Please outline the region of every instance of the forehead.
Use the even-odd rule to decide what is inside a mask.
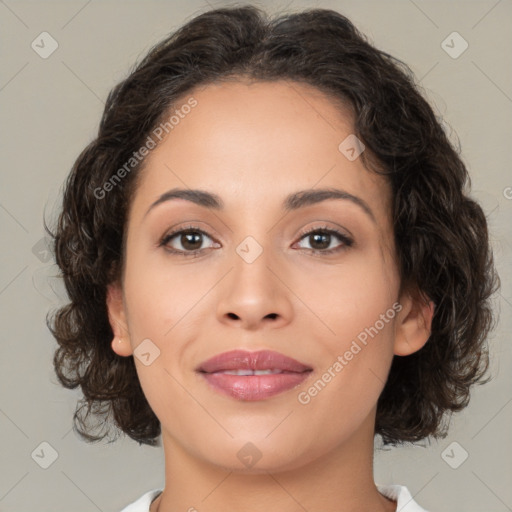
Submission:
[[[250,209],[266,204],[281,204],[283,197],[299,189],[337,187],[359,196],[372,205],[377,217],[386,217],[389,213],[389,190],[384,178],[366,170],[359,157],[351,162],[339,148],[340,144],[353,133],[353,122],[350,110],[342,107],[313,86],[288,81],[264,82],[233,81],[217,83],[195,88],[177,101],[169,115],[175,114],[172,128],[146,160],[135,201],[134,209],[149,204],[165,191],[175,187],[204,189],[225,198],[226,207]],[[180,106],[188,104],[191,97],[196,101],[195,107],[180,110]]]

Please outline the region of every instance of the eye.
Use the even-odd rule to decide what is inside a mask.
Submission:
[[[201,247],[204,241],[204,237],[211,239],[211,238],[207,233],[195,226],[188,226],[184,229],[179,229],[165,235],[160,241],[159,246],[162,246],[171,253],[178,254],[185,256],[196,256],[205,249]],[[171,241],[174,246],[182,246],[176,248],[171,245]]]
[[[353,245],[353,240],[343,233],[334,229],[326,227],[321,227],[310,230],[302,234],[301,240],[308,239],[313,246],[309,251],[315,254],[329,254],[341,251]],[[337,247],[329,248],[334,237],[342,242]]]
[[[187,257],[192,256],[198,256],[205,248],[201,247],[204,242],[204,237],[213,240],[206,232],[195,226],[190,225],[185,228],[181,228],[165,235],[158,244],[169,252]],[[314,246],[310,249],[306,248],[309,252],[316,254],[329,254],[342,251],[353,245],[353,240],[342,232],[326,227],[317,228],[310,230],[302,234],[300,240],[308,240]],[[341,243],[334,248],[330,248],[333,238],[337,238]],[[215,242],[209,248],[221,246]]]

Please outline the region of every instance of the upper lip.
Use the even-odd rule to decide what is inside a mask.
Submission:
[[[208,373],[212,373],[220,371],[241,369],[252,370],[257,370],[274,369],[292,372],[303,372],[312,370],[312,368],[294,359],[277,352],[269,350],[264,350],[253,352],[242,350],[233,350],[231,351],[222,353],[215,356],[202,363],[197,369],[197,371]]]

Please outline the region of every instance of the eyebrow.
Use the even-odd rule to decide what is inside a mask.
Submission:
[[[319,203],[328,200],[347,200],[357,205],[370,217],[373,222],[376,222],[375,216],[366,202],[360,198],[343,190],[332,188],[325,188],[321,189],[310,189],[298,191],[291,194],[286,197],[283,203],[283,209],[287,212],[294,211],[304,207]],[[158,205],[174,199],[183,199],[204,207],[219,211],[223,210],[225,206],[223,200],[216,194],[197,189],[186,189],[174,188],[164,193],[155,201],[151,205],[147,211],[145,216],[154,208]]]

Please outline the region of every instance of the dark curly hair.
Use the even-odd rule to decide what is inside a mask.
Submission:
[[[109,94],[96,138],[79,154],[65,185],[62,210],[52,234],[56,262],[60,267],[70,301],[51,315],[47,323],[58,343],[53,362],[59,381],[67,388],[81,387],[84,396],[74,413],[74,429],[87,441],[99,441],[113,430],[121,431],[141,444],[156,445],[162,427],[143,394],[132,357],[120,357],[109,347],[113,336],[106,305],[106,287],[122,276],[127,213],[145,158],[111,188],[106,200],[98,193],[155,129],[194,87],[230,80],[289,81],[312,85],[354,113],[354,132],[367,148],[360,156],[366,168],[386,176],[392,187],[394,232],[402,288],[407,286],[425,300],[433,300],[435,308],[430,338],[422,349],[408,356],[394,356],[387,382],[378,400],[375,429],[385,445],[419,441],[427,437],[446,437],[446,415],[468,406],[471,385],[483,382],[489,365],[487,337],[495,322],[490,298],[499,287],[484,212],[468,195],[469,178],[466,167],[444,131],[442,123],[421,93],[409,66],[371,45],[346,17],[330,9],[313,9],[272,18],[255,6],[215,9],[197,16],[154,47]]]

